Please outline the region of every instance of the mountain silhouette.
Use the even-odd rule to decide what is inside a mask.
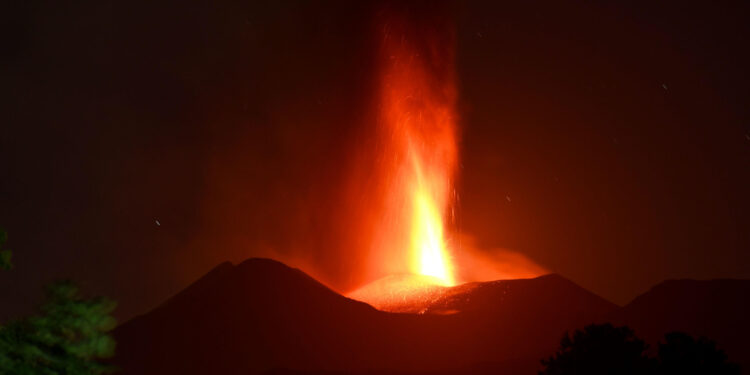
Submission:
[[[425,314],[409,314],[384,312],[336,293],[299,270],[269,259],[250,259],[237,265],[223,263],[159,307],[120,326],[115,331],[118,347],[115,362],[125,375],[172,374],[249,374],[270,372],[281,373],[487,373],[499,371],[506,373],[535,373],[540,358],[554,350],[563,331],[589,323],[616,310],[617,306],[587,291],[559,275],[546,275],[538,278],[477,283],[457,287],[449,297],[440,299],[428,306]],[[429,314],[438,311],[452,310],[452,314]]]
[[[554,352],[563,333],[591,323],[606,321],[630,326],[653,347],[668,332],[677,330],[716,340],[732,360],[746,366],[748,354],[750,280],[676,280],[663,282],[621,308],[556,274],[529,279],[503,280],[429,289],[427,294],[404,305],[388,305],[397,313],[380,311],[365,303],[342,296],[301,271],[273,260],[253,258],[236,265],[223,263],[151,312],[133,319],[114,330],[118,345],[115,363],[125,375],[174,374],[406,374],[534,374],[539,368],[539,360]],[[408,278],[397,276],[395,280],[409,282]]]
[[[719,279],[703,281],[685,279],[681,280],[667,280],[657,285],[628,304],[610,315],[608,320],[614,323],[627,325],[634,329],[637,335],[653,344],[662,339],[665,333],[673,331],[681,331],[696,336],[703,336],[715,341],[721,349],[725,350],[730,359],[738,363],[745,369],[750,368],[750,321],[750,280]]]

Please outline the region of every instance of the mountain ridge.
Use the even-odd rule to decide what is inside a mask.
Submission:
[[[529,279],[502,280],[457,286],[451,297],[432,302],[424,314],[394,313],[380,311],[365,303],[343,296],[301,271],[271,259],[252,258],[235,265],[225,262],[150,312],[125,323],[114,331],[119,344],[115,363],[122,368],[125,375],[222,373],[227,374],[256,374],[279,370],[283,373],[413,373],[432,374],[448,369],[457,373],[533,373],[539,368],[539,360],[555,351],[563,332],[599,321],[628,322],[636,315],[622,315],[638,298],[622,308],[555,273]],[[454,314],[444,315],[429,313],[456,309]],[[731,351],[735,357],[743,352]]]

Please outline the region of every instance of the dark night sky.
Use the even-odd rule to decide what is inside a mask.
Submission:
[[[0,225],[8,230],[17,268],[0,274],[0,319],[26,311],[39,299],[41,286],[55,278],[72,277],[92,292],[119,299],[121,319],[148,310],[222,261],[276,253],[309,265],[311,273],[337,290],[345,291],[364,281],[357,277],[358,251],[351,248],[340,192],[348,171],[343,167],[370,121],[373,81],[372,17],[379,4],[347,1],[330,2],[172,1],[158,3],[140,1],[6,2],[0,11]],[[460,230],[475,237],[484,248],[512,248],[616,303],[625,303],[665,278],[750,278],[750,50],[750,4],[689,6],[688,2],[638,2],[621,6],[576,1],[503,5],[493,1],[471,1],[447,5],[456,22],[461,124]]]

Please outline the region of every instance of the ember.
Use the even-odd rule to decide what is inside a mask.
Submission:
[[[401,24],[392,20],[383,27],[381,55],[380,100],[379,126],[385,145],[384,152],[389,159],[385,167],[390,169],[387,182],[385,216],[375,244],[381,247],[375,251],[387,251],[391,249],[409,249],[405,259],[409,273],[428,276],[439,285],[450,286],[456,282],[446,235],[446,215],[452,203],[453,183],[457,161],[456,123],[455,108],[456,91],[454,82],[452,45],[446,45],[435,37],[422,35],[418,46],[409,38]]]

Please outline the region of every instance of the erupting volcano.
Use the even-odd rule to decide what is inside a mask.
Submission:
[[[432,77],[430,60],[447,58],[439,55],[440,50],[431,56],[423,56],[411,49],[409,41],[397,35],[389,35],[386,30],[384,51],[388,56],[381,89],[382,111],[382,125],[387,136],[391,138],[393,152],[397,155],[394,165],[395,176],[392,182],[393,210],[399,211],[408,227],[408,244],[399,243],[399,239],[394,239],[392,246],[409,248],[409,269],[414,273],[437,278],[443,285],[453,285],[454,279],[445,233],[445,215],[451,202],[452,183],[457,157],[454,105],[455,90],[453,81]]]
[[[388,262],[401,264],[390,268],[404,271],[399,275],[393,275],[376,282],[378,287],[367,286],[351,294],[355,298],[370,302],[383,296],[383,292],[395,293],[394,297],[407,298],[411,292],[442,289],[438,287],[453,286],[457,282],[452,260],[448,226],[453,220],[455,194],[453,186],[458,159],[455,73],[453,61],[453,36],[431,28],[413,34],[401,18],[392,16],[382,26],[380,34],[377,135],[381,141],[380,170],[383,200],[382,212],[375,224],[373,247],[372,251],[378,254],[394,254],[385,258]]]

